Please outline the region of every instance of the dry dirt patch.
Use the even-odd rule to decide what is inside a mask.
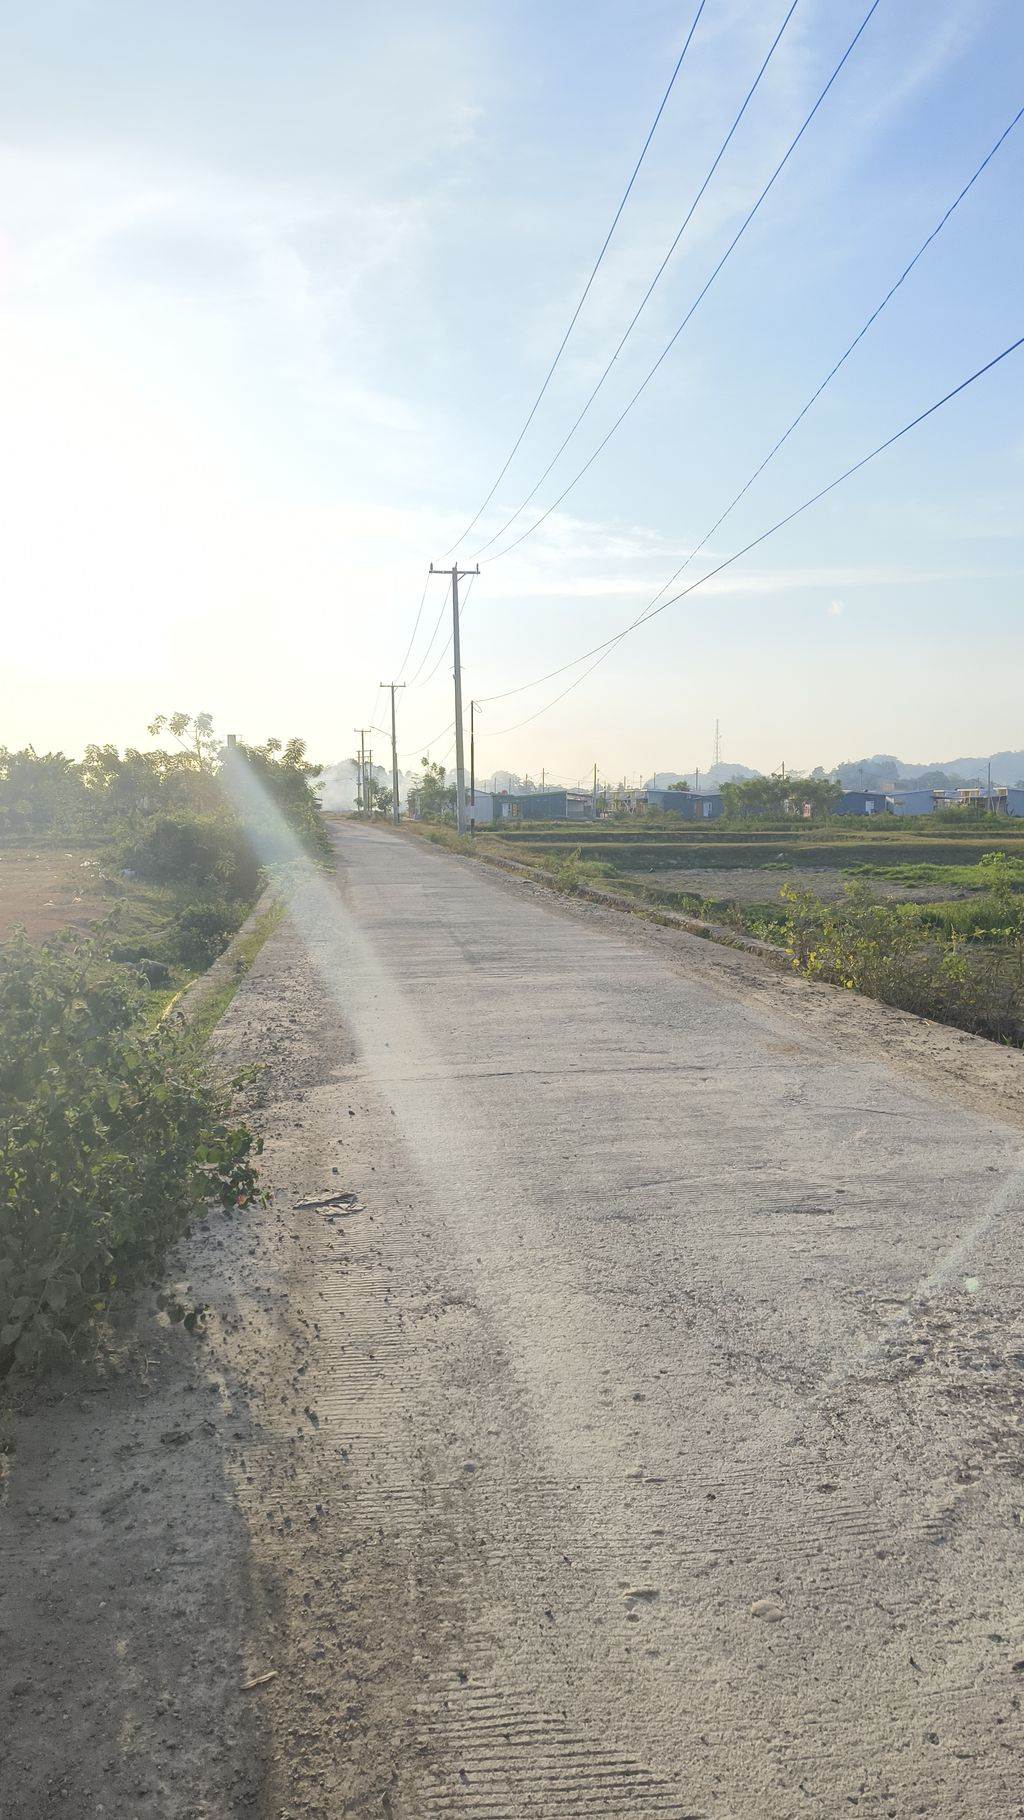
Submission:
[[[32,940],[40,940],[69,925],[83,927],[105,915],[110,906],[96,886],[99,871],[97,851],[86,848],[66,848],[0,847],[0,941],[8,939],[16,927],[23,926]]]

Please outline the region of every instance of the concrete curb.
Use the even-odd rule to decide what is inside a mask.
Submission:
[[[227,947],[216,959],[205,973],[197,977],[167,1006],[160,1019],[161,1023],[173,1018],[179,1018],[186,1024],[194,1023],[212,998],[232,979],[237,979],[242,971],[239,960],[240,948],[262,920],[274,907],[281,897],[279,887],[273,883],[267,886],[243,923],[235,933]]]

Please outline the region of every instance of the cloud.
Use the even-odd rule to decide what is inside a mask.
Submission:
[[[505,561],[481,556],[482,588],[494,599],[631,596],[657,591],[691,554],[692,546],[651,528],[622,520],[610,523],[555,512]],[[920,585],[932,582],[1006,579],[1017,574],[985,564],[924,565],[910,561],[859,565],[818,563],[749,569],[744,561],[701,579],[732,554],[729,550],[707,544],[667,590],[671,595],[696,583],[695,600],[726,596],[751,596],[837,590],[825,607],[827,615],[839,618],[848,604],[838,590]],[[453,517],[435,514],[439,529],[448,526],[447,544],[461,527]]]

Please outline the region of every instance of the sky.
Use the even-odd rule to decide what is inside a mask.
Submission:
[[[451,758],[454,716],[445,581],[430,580],[491,490],[558,348],[659,106],[699,1],[384,0],[35,0],[0,23],[0,593],[0,744],[80,752],[90,740],[145,746],[155,713],[211,711],[219,730],[250,739],[299,735],[325,764],[347,758],[361,726],[381,757],[390,706],[377,685],[397,677],[400,763]],[[681,587],[732,555],[1024,333],[1024,121],[1017,127],[842,370],[727,520],[692,554],[845,349],[1024,102],[1024,12],[1015,0],[882,0],[795,153],[638,403],[566,499],[512,552],[492,538],[538,481],[601,373],[676,233],[789,9],[789,0],[707,0],[627,205],[541,405],[487,511],[456,552],[480,577],[461,584],[464,693],[477,699],[478,770],[618,779],[709,764],[718,719],[724,758],[767,769],[830,765],[882,750],[915,762],[1024,745],[1019,682],[1024,651],[1024,348],[785,529],[627,638],[587,677],[587,663],[540,682],[630,623],[689,556]],[[599,397],[514,532],[531,527],[596,449],[698,295],[862,21],[870,0],[799,0],[739,128]]]

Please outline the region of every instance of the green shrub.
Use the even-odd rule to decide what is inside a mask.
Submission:
[[[947,939],[935,939],[922,919],[931,911],[964,911],[975,921],[987,906],[976,901],[961,905],[925,906],[879,902],[864,885],[849,885],[843,903],[827,905],[812,894],[784,887],[780,895],[789,907],[781,938],[798,970],[920,1015],[1003,1040],[1024,1041],[1024,936],[1020,915],[1014,917],[1006,887],[991,894],[987,908],[1001,921],[997,929],[970,930],[971,940],[964,940],[954,929]],[[996,955],[977,944],[977,935],[1001,937],[1002,951]]]
[[[16,837],[30,835],[72,837],[81,832],[86,817],[86,794],[78,766],[62,753],[38,755],[31,746],[17,753],[0,746],[0,837]]]
[[[575,892],[583,881],[581,861],[581,850],[578,846],[570,852],[550,862],[548,868],[552,873],[559,890],[570,893]]]
[[[57,1362],[117,1293],[151,1277],[168,1249],[210,1199],[229,1207],[246,1202],[254,1193],[253,1151],[259,1148],[245,1126],[231,1121],[225,1092],[210,1081],[183,1037],[165,1027],[148,1036],[139,1033],[137,992],[130,983],[105,972],[89,939],[72,931],[53,944],[37,949],[19,936],[0,948],[0,1377],[15,1363],[29,1367]]]
[[[535,863],[552,877],[558,889],[571,894],[588,885],[602,887],[619,878],[618,869],[610,862],[599,860],[584,860],[580,846],[576,846],[572,851],[554,855],[539,854]]]
[[[206,893],[216,889],[231,898],[252,899],[259,886],[260,866],[241,824],[223,817],[184,814],[156,815],[126,837],[107,861],[150,882],[191,888]]]
[[[225,949],[245,917],[244,906],[221,901],[193,905],[180,912],[162,947],[162,957],[197,971],[205,970]]]
[[[269,739],[261,746],[240,744],[227,754],[222,777],[241,787],[236,805],[255,849],[266,863],[292,859],[296,840],[313,858],[330,863],[334,855],[321,812],[317,783],[321,768],[307,758],[304,740],[292,739],[282,744],[278,739]]]
[[[1022,907],[1019,899],[1007,899],[1002,892],[994,891],[965,900],[902,907],[914,912],[914,920],[920,929],[937,932],[947,939],[958,938],[973,942],[1002,942],[1019,940],[1022,927]]]

